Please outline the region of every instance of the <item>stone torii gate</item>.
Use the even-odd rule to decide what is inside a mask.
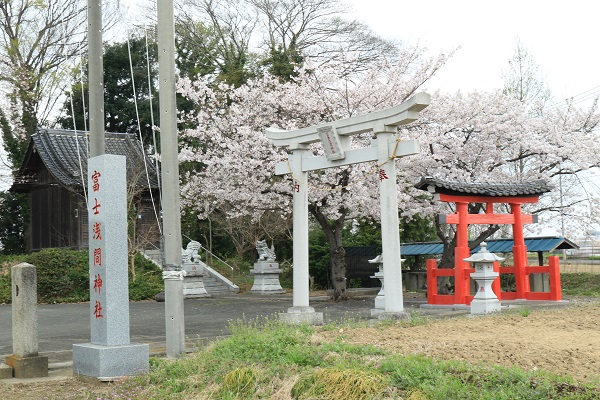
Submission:
[[[415,154],[421,151],[417,140],[398,141],[397,127],[418,120],[420,111],[430,104],[430,95],[426,93],[419,93],[404,102],[391,108],[367,114],[291,131],[278,130],[270,128],[265,131],[267,136],[277,147],[287,147],[291,153],[288,157],[288,161],[276,164],[275,175],[291,174],[294,180],[293,195],[293,304],[287,313],[280,314],[280,320],[291,323],[302,323],[321,324],[323,320],[322,313],[316,313],[309,303],[308,189],[307,184],[309,171],[375,161],[379,165],[383,268],[386,282],[385,315],[404,315],[401,269],[399,228],[395,158]],[[375,137],[369,147],[349,151],[350,136],[371,131]],[[314,157],[310,151],[310,143],[322,142],[326,155]]]

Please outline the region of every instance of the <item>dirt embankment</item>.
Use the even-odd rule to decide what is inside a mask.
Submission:
[[[324,332],[317,335],[314,340],[334,340],[341,339],[351,343],[381,346],[402,354],[421,354],[448,360],[462,360],[473,363],[486,363],[507,366],[518,366],[526,370],[542,369],[553,373],[570,375],[579,380],[586,380],[600,377],[600,304],[591,305],[571,306],[565,308],[548,310],[533,309],[528,313],[512,312],[499,315],[474,318],[463,317],[436,321],[427,325],[408,327],[371,328],[349,329],[342,331]]]

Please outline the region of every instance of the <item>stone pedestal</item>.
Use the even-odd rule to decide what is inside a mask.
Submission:
[[[383,320],[390,319],[397,320],[410,319],[411,317],[410,313],[408,311],[392,312],[384,312],[386,311],[379,313],[376,315],[378,319]]]
[[[210,294],[206,291],[203,280],[204,278],[204,269],[203,265],[199,264],[183,264],[182,267],[186,274],[184,277],[183,286],[183,293],[184,299],[193,298],[197,298],[210,297]]]
[[[0,380],[5,379],[11,379],[13,376],[13,372],[12,367],[8,366],[7,364],[1,363],[0,364]]]
[[[23,379],[42,377],[48,377],[48,357],[42,356],[21,357],[14,355],[6,356],[6,364],[12,368],[14,378]]]
[[[135,375],[147,372],[149,369],[149,346],[146,344],[136,344],[105,346],[89,343],[73,345],[73,374],[96,378],[103,380],[111,381],[123,376]]]
[[[379,271],[374,274],[371,278],[375,278],[380,280],[381,284],[381,288],[377,295],[375,299],[375,308],[371,309],[371,317],[377,317],[381,314],[385,312],[385,301],[384,282],[383,267],[383,263],[379,263]],[[381,256],[379,256],[373,260],[369,260],[369,262],[374,262],[374,260],[379,260]]]
[[[254,269],[249,271],[254,275],[254,283],[250,291],[253,293],[264,294],[273,294],[286,293],[280,285],[279,276],[282,272],[277,262],[265,261],[259,261],[254,264]]]
[[[323,325],[323,313],[315,312],[314,308],[309,306],[304,307],[290,307],[286,313],[280,313],[279,318],[282,322],[290,324],[296,324]]]
[[[550,292],[550,282],[548,273],[543,273],[539,274],[530,274],[530,282],[531,292]]]

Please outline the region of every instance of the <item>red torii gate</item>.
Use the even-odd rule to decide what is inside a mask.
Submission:
[[[501,292],[499,278],[494,282],[493,289],[500,300],[526,299],[531,300],[561,300],[560,279],[558,257],[549,257],[549,266],[529,267],[523,231],[523,224],[537,222],[535,216],[522,213],[522,204],[536,203],[541,195],[552,190],[547,182],[543,180],[526,183],[513,184],[465,183],[445,181],[429,177],[422,179],[416,187],[434,194],[435,198],[441,201],[455,203],[456,213],[440,216],[440,222],[456,225],[456,240],[454,269],[438,269],[435,260],[427,260],[428,304],[470,304],[473,297],[470,293],[470,273],[474,271],[464,259],[469,257],[468,228],[469,224],[512,224],[514,245],[513,249],[514,267],[494,267],[502,274],[510,273],[515,275],[516,292]],[[550,292],[530,292],[529,276],[533,273],[550,273]],[[438,295],[437,276],[454,276],[454,295]],[[468,214],[468,203],[485,203],[485,214]],[[510,214],[494,214],[495,203],[504,203],[510,206]]]

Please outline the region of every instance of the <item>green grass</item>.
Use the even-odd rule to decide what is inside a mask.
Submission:
[[[403,356],[393,354],[384,349],[347,343],[342,339],[332,343],[314,341],[313,335],[318,328],[307,326],[291,326],[267,319],[259,321],[236,322],[231,325],[232,336],[215,342],[177,360],[151,359],[150,373],[122,381],[101,393],[90,393],[88,398],[173,399],[204,398],[217,399],[262,399],[277,398],[346,400],[359,399],[571,399],[596,399],[600,397],[600,384],[581,384],[568,377],[554,375],[540,371],[526,372],[520,369],[470,364],[456,361],[443,361],[423,356]]]
[[[561,274],[561,281],[562,291],[564,295],[596,297],[600,297],[600,274],[582,273],[567,273],[565,274]]]

